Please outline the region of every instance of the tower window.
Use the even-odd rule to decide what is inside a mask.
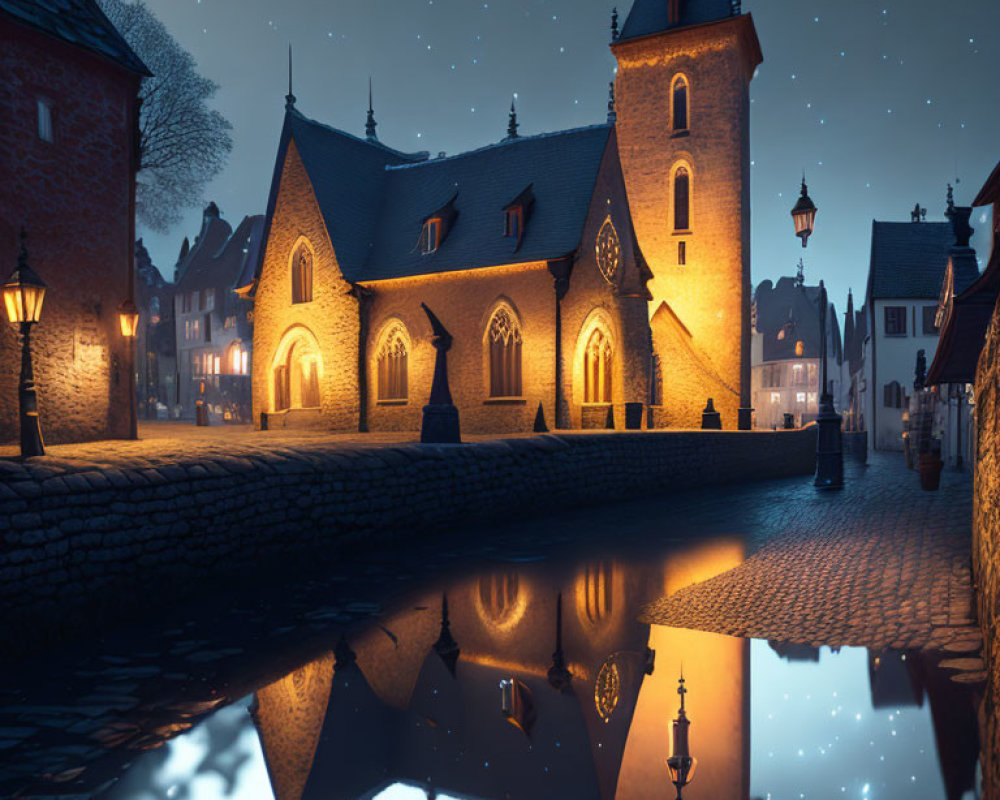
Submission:
[[[682,75],[674,79],[672,96],[673,110],[672,128],[676,132],[688,130],[689,125],[688,120],[688,108],[689,94],[687,81]]]
[[[682,266],[686,265],[686,242],[681,240],[678,244],[678,265]]]
[[[674,228],[677,232],[690,230],[690,176],[687,168],[682,166],[677,169],[674,178]]]
[[[52,107],[50,102],[42,99],[38,99],[37,106],[38,138],[50,143],[54,141],[52,118]]]

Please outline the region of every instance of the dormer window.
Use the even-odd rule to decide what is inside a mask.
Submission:
[[[529,184],[526,188],[503,209],[504,217],[504,236],[515,241],[515,252],[519,249],[525,233],[525,228],[534,203],[533,184]]]
[[[522,227],[523,209],[519,206],[506,209],[504,213],[505,225],[505,237],[509,238],[520,239]]]
[[[439,218],[430,218],[424,224],[421,239],[420,247],[423,254],[429,254],[433,253],[438,249],[441,240],[440,233],[441,235],[442,220]]]

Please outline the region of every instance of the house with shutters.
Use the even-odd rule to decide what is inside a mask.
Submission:
[[[305,116],[289,90],[265,221],[261,258],[249,293],[255,300],[253,399],[255,423],[263,427],[314,427],[331,430],[417,430],[430,392],[435,354],[425,303],[454,338],[449,357],[450,388],[465,432],[529,432],[540,406],[549,426],[564,428],[698,427],[707,399],[713,398],[727,428],[750,427],[749,82],[762,58],[752,19],[730,0],[637,0],[621,29],[613,20],[611,49],[619,64],[606,122],[578,129],[525,136],[512,106],[505,139],[460,155],[438,158],[402,152],[380,142],[370,107],[364,136],[352,135]]]

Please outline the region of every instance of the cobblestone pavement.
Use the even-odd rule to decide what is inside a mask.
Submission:
[[[940,492],[921,492],[916,473],[906,470],[900,454],[877,454],[867,468],[850,470],[844,492],[817,493],[801,487],[768,494],[749,514],[757,546],[745,562],[730,571],[656,601],[642,610],[641,621],[739,636],[820,645],[944,651],[955,656],[943,665],[956,670],[955,680],[979,683],[985,676],[980,658],[981,635],[974,621],[970,567],[971,545],[971,480],[967,474],[944,473]]]

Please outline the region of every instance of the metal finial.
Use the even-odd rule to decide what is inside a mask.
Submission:
[[[288,50],[288,93],[285,98],[286,102],[285,106],[286,110],[291,110],[295,108],[296,98],[293,93],[293,80],[292,57],[292,47],[289,43]]]
[[[377,123],[374,118],[373,103],[372,80],[370,76],[369,81],[369,102],[367,114],[366,129],[366,137],[368,141],[377,141],[377,136],[376,131]]]
[[[804,286],[804,261],[800,258],[798,265],[796,279],[796,285],[800,287]]]
[[[614,7],[612,12],[611,23],[611,38],[612,42],[616,41],[619,37],[618,12],[616,7]]]
[[[612,80],[609,84],[608,115],[607,118],[608,123],[615,123],[617,119],[615,93],[615,84]]]
[[[679,694],[681,703],[680,708],[682,715],[685,710],[685,696],[688,691],[685,686],[685,680],[683,676],[683,669],[681,668],[677,693]]]
[[[518,131],[519,125],[517,118],[515,99],[512,98],[506,139],[514,139],[519,137]]]
[[[950,182],[947,185],[947,206],[945,216],[950,219],[953,215],[955,210],[954,195],[954,190]]]

